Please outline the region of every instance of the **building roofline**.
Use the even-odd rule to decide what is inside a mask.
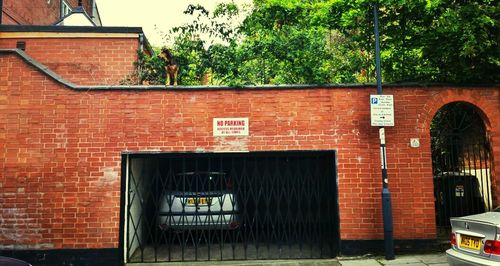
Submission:
[[[0,25],[0,32],[53,32],[62,33],[60,32],[69,33],[139,33],[145,34],[144,33],[141,27],[111,27],[79,26],[68,26],[46,25]]]
[[[169,90],[174,91],[199,91],[222,90],[262,90],[299,89],[342,88],[376,88],[377,84],[295,84],[273,85],[257,85],[233,86],[176,86],[154,85],[77,85],[65,79],[25,53],[25,52],[19,49],[0,49],[0,55],[5,54],[14,54],[18,56],[28,64],[34,67],[57,82],[71,89],[79,91],[112,91],[117,90],[128,91],[132,90],[137,91]],[[382,86],[388,88],[416,87],[424,89],[427,88],[444,87],[471,88],[498,87],[500,84],[457,84],[435,83],[389,83]]]
[[[53,25],[0,25],[0,33],[4,32],[5,33],[15,34],[18,33],[44,33],[48,34],[55,33],[60,33],[75,34],[79,33],[86,34],[138,34],[137,38],[141,38],[141,34],[144,41],[140,44],[148,51],[150,55],[154,55],[154,52],[152,48],[143,31],[142,27],[119,27],[85,26],[75,26]],[[53,35],[56,36],[61,36],[59,35]]]

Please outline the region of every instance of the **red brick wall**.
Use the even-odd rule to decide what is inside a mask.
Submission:
[[[9,25],[51,25],[61,19],[60,14],[60,0],[50,0],[50,4],[47,0],[3,0],[2,20],[2,24]],[[83,0],[82,5],[89,16],[93,15],[91,10],[92,0]],[[78,0],[65,0],[73,8],[78,5]]]
[[[49,248],[105,248],[118,246],[120,201],[121,155],[124,151],[167,151],[292,150],[338,150],[338,166],[341,238],[345,240],[382,239],[383,235],[380,197],[381,185],[378,139],[378,129],[370,127],[369,94],[375,93],[375,88],[331,88],[186,91],[161,90],[139,91],[130,90],[96,91],[91,90],[75,91],[65,88],[48,78],[13,54],[0,54],[0,159],[0,241],[0,247]],[[395,99],[396,127],[386,129],[387,139],[389,184],[392,195],[395,239],[427,239],[435,237],[434,205],[429,132],[429,125],[434,115],[444,104],[454,101],[466,101],[475,105],[485,113],[494,150],[496,174],[500,165],[500,88],[404,87],[384,88],[385,94],[393,94]],[[212,137],[212,121],[213,117],[248,117],[250,122],[250,137]],[[409,138],[421,138],[421,148],[409,148]],[[499,205],[500,181],[498,177],[493,184]]]
[[[2,24],[11,25],[13,25],[17,24],[11,17],[5,16],[5,14],[3,14],[2,19]]]
[[[137,51],[139,47],[139,42],[138,38],[125,38],[121,39],[105,38],[36,38],[14,39],[0,39],[0,48],[7,48],[11,49],[16,48],[16,41],[26,41],[26,53],[58,74],[67,80],[80,85],[114,84],[118,84],[134,71],[134,67],[133,63],[137,60]]]

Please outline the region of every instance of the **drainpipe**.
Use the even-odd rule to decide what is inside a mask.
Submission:
[[[2,25],[2,21],[3,9],[3,0],[0,0],[0,25]]]
[[[60,5],[59,7],[60,17],[62,20],[63,16],[63,0],[61,0],[59,1]]]
[[[144,35],[145,34],[141,33],[139,35],[139,50],[141,53],[144,49]]]
[[[139,49],[140,54],[138,54],[137,60],[138,64],[137,64],[136,68],[138,75],[138,84],[139,86],[142,82],[143,81],[139,78],[142,74],[142,70],[143,62],[141,58],[142,58],[142,54],[144,50],[144,35],[145,34],[141,33],[139,35]]]
[[[91,12],[90,10],[91,18],[93,19],[95,18],[94,9],[95,4],[95,0],[92,0],[91,5]]]

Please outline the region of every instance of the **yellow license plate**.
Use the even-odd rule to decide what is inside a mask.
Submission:
[[[476,250],[480,250],[480,246],[481,242],[480,238],[467,236],[468,235],[461,235],[460,242],[460,247],[462,248],[466,248]]]
[[[199,198],[187,198],[187,204],[190,205],[207,205],[211,203],[211,198],[208,198],[203,197]]]

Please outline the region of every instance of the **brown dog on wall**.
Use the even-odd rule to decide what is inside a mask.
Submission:
[[[166,85],[172,85],[176,86],[177,84],[177,77],[179,69],[179,68],[175,60],[175,59],[171,53],[167,48],[162,48],[161,53],[157,56],[160,58],[165,62],[166,78],[165,86]]]

